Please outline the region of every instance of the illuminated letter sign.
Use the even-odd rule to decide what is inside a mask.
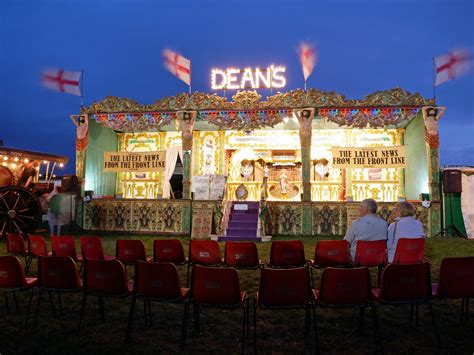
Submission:
[[[272,65],[265,69],[255,68],[256,69],[248,68],[243,69],[233,68],[222,69],[216,68],[211,70],[211,86],[213,90],[233,90],[250,88],[254,89],[261,88],[283,88],[286,84],[286,79],[284,74],[286,71],[286,67],[282,66],[276,66]]]

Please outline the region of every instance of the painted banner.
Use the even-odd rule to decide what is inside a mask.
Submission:
[[[212,208],[197,208],[193,210],[193,211],[191,238],[209,238],[211,234],[213,212]]]
[[[103,172],[141,172],[164,171],[165,169],[166,151],[162,150],[163,151],[145,152],[104,152]]]
[[[406,166],[405,146],[396,146],[394,147],[359,147],[355,148],[345,147],[333,147],[332,150],[332,164],[334,168],[402,168]]]

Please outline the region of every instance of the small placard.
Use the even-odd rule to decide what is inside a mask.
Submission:
[[[233,206],[235,211],[236,210],[244,211],[248,210],[248,205],[246,204],[236,204]]]
[[[209,238],[211,233],[213,212],[212,208],[197,208],[193,210],[192,227],[192,231],[191,238]]]

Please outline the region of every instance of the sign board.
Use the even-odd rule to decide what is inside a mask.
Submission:
[[[268,88],[283,88],[286,84],[286,79],[284,75],[286,71],[286,67],[282,66],[276,66],[272,65],[264,69],[256,68],[255,69],[249,68],[242,69],[234,68],[228,68],[224,69],[214,68],[211,72],[211,86],[213,90],[228,90]]]
[[[197,175],[198,176],[193,176],[192,181],[192,190],[194,193],[194,199],[197,200],[208,200],[209,198],[209,176],[205,175],[201,176]]]
[[[356,220],[360,218],[359,208],[360,204],[361,203],[354,203],[348,202],[346,203],[347,221],[347,229],[349,229],[352,223]]]
[[[211,175],[210,178],[210,187],[209,200],[220,200],[223,198],[224,190],[227,179],[228,178],[224,175]]]
[[[234,210],[238,211],[239,210],[246,210],[244,211],[248,210],[248,205],[246,204],[234,204]]]
[[[193,211],[191,238],[209,238],[211,234],[213,212],[212,208],[197,208],[193,210]]]
[[[395,146],[393,147],[366,147],[362,148],[340,147],[332,147],[332,164],[334,168],[402,168],[406,166],[405,146]]]
[[[165,170],[166,152],[164,151],[144,152],[104,152],[103,172],[142,172],[163,171]]]

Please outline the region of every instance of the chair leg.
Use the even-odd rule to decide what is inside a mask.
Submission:
[[[439,346],[441,347],[441,340],[439,332],[437,326],[433,310],[432,303],[430,302],[429,301],[428,305],[432,320],[433,327],[435,331],[436,340],[437,340]]]
[[[409,327],[412,327],[413,325],[413,320],[414,308],[414,304],[411,304],[410,307],[410,314],[409,323]]]
[[[253,304],[253,317],[254,335],[254,353],[257,354],[257,323],[256,319],[257,315],[257,307],[256,300],[254,297]]]
[[[371,306],[372,315],[372,319],[374,331],[374,337],[376,352],[378,351],[383,354],[383,346],[378,323],[378,318],[375,305]]]
[[[313,323],[314,331],[314,335],[315,349],[315,353],[318,354],[319,354],[319,342],[317,330],[317,326],[316,311],[316,306],[314,305],[311,306],[312,310]]]
[[[186,287],[189,287],[190,271],[190,269],[191,265],[189,261],[188,263],[187,272]]]
[[[306,338],[309,334],[310,328],[310,309],[308,305],[305,309],[305,329],[304,334]]]
[[[130,340],[132,327],[133,320],[134,316],[136,300],[136,296],[135,293],[132,297],[131,303],[129,309],[129,315],[127,328],[126,337],[126,341],[128,342]]]
[[[39,293],[38,299],[36,307],[34,319],[33,323],[33,327],[36,323],[37,317],[38,316],[39,308],[43,293],[44,292],[40,290]]]
[[[361,307],[359,311],[359,327],[358,331],[360,335],[363,335],[364,330],[365,314],[365,307]]]
[[[78,327],[78,331],[80,331],[84,313],[87,300],[87,294],[85,293],[84,292],[81,308],[79,322]]]
[[[27,313],[25,319],[25,324],[24,326],[26,329],[31,309],[32,301],[34,292],[32,289],[30,292],[29,302],[28,304]]]
[[[153,325],[152,322],[152,312],[151,301],[149,300],[147,300],[148,316],[149,320],[148,318],[148,323],[150,327]]]
[[[180,349],[183,350],[184,350],[186,340],[187,330],[188,321],[189,303],[191,303],[187,300],[186,299],[185,303],[183,315],[182,328],[181,334]]]
[[[4,293],[6,307],[7,309],[7,313],[10,314],[9,302],[8,297],[8,293],[6,290]]]
[[[52,297],[51,291],[48,291],[48,294],[49,298],[52,311],[53,317],[57,316],[56,315],[56,313],[53,300]]]
[[[465,306],[465,310],[464,314],[465,318],[464,320],[464,324],[467,324],[469,315],[469,298],[466,298]]]
[[[145,322],[145,326],[146,326],[150,325],[148,323],[148,316],[147,307],[147,303],[145,298],[142,299],[143,303],[144,314]]]
[[[200,335],[200,318],[199,309],[199,305],[198,305],[194,303],[193,304],[194,318],[194,322],[195,332],[198,334],[196,335]]]
[[[243,355],[244,353],[245,347],[246,329],[246,325],[247,321],[246,317],[247,313],[247,308],[246,301],[244,301],[243,308],[243,316],[242,333],[241,354]]]
[[[250,318],[249,320],[250,316],[250,301],[251,300],[247,299],[247,338],[250,338]]]
[[[419,322],[418,323],[419,317],[419,305],[420,304],[416,303],[415,308],[415,327],[417,327]]]
[[[103,298],[104,297],[100,296],[98,297],[99,303],[99,308],[101,320],[103,322],[105,322],[105,314]]]
[[[310,268],[310,275],[311,287],[313,290],[314,286],[314,280],[313,269],[314,269],[311,265]]]
[[[17,299],[16,294],[15,290],[14,292],[13,290],[12,294],[14,301],[17,314],[21,313],[20,312]]]
[[[461,307],[460,320],[460,324],[463,324],[464,320],[465,303],[466,299],[464,298],[462,298],[461,301]]]
[[[32,259],[32,257],[30,256],[26,256],[25,259],[25,269],[24,271],[26,276],[29,270]]]
[[[62,305],[61,294],[58,290],[57,293],[58,301],[59,311],[60,315],[63,315],[63,310]]]

